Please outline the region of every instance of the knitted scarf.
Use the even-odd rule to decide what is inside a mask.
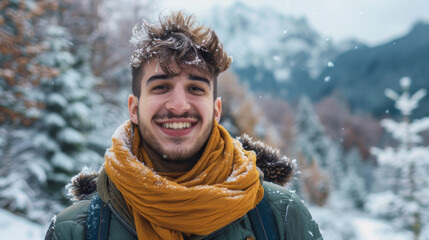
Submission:
[[[259,175],[256,165],[256,156],[253,152],[244,150],[238,141],[230,137],[229,133],[215,121],[212,131],[202,156],[192,169],[175,179],[162,176],[149,167],[146,162],[151,162],[142,146],[138,128],[128,120],[122,126],[117,129],[112,138],[113,146],[107,150],[105,157],[105,169],[108,176],[122,194],[130,212],[134,219],[139,239],[183,239],[183,234],[206,235],[245,215],[248,211],[255,207],[263,197],[263,189],[259,181]],[[142,156],[140,160],[137,156]]]

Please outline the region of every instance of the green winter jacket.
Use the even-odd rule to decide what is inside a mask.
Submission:
[[[264,182],[265,193],[268,201],[273,211],[280,239],[297,240],[323,239],[319,231],[317,223],[313,220],[309,212],[297,195],[276,184]],[[88,208],[91,200],[82,200],[62,211],[52,223],[47,233],[45,240],[85,240],[85,230]],[[247,213],[245,216],[214,232],[207,236],[192,236],[188,239],[231,239],[235,240],[248,239],[255,239],[255,235]],[[110,240],[126,240],[137,239],[135,228],[127,224],[121,217],[116,210],[111,208],[112,212],[110,226]]]
[[[257,156],[257,164],[262,172],[261,174],[264,178],[263,184],[265,197],[272,210],[280,239],[295,240],[318,240],[323,239],[316,223],[303,203],[295,193],[281,186],[270,182],[275,182],[283,185],[290,178],[293,166],[286,157],[280,157],[278,152],[259,143],[253,143],[247,138],[241,138],[240,140],[246,150],[254,150]],[[103,174],[83,172],[74,178],[69,192],[74,196],[75,200],[79,200],[73,205],[60,212],[53,220],[47,232],[45,240],[84,240],[85,236],[86,222],[91,199],[95,192],[98,185],[98,192],[103,196],[102,188],[100,186],[104,179]],[[138,239],[132,218],[124,214],[124,210],[118,209],[117,204],[111,203],[123,202],[122,197],[120,193],[109,200],[105,198],[101,197],[111,211],[111,216],[109,232],[109,240],[119,240]],[[230,239],[234,240],[249,239],[255,239],[255,234],[248,213],[241,218],[214,232],[206,236],[191,236],[187,239]]]

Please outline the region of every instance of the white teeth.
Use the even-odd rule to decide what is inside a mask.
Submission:
[[[162,125],[164,128],[175,129],[186,129],[191,127],[191,123],[187,122],[175,122],[173,123],[165,123]]]

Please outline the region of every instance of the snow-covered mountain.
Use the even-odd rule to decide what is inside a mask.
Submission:
[[[312,79],[318,76],[322,69],[329,64],[341,52],[353,48],[356,44],[352,42],[334,44],[330,38],[322,36],[311,27],[305,18],[294,18],[269,7],[256,8],[241,2],[237,2],[229,7],[217,7],[212,10],[210,15],[206,16],[205,22],[217,32],[227,51],[234,59],[232,66],[233,70],[238,73],[241,79],[249,83],[252,89],[271,92],[289,98],[294,96],[293,89],[294,81],[299,81],[303,78]]]
[[[408,76],[412,79],[411,92],[421,88],[429,90],[429,23],[421,22],[417,22],[406,35],[392,40],[377,46],[365,48],[359,48],[344,52],[332,61],[335,67],[331,68],[326,67],[321,73],[318,78],[314,80],[317,90],[313,91],[312,98],[317,100],[335,92],[340,93],[353,109],[358,111],[369,112],[376,115],[383,115],[386,113],[398,115],[399,112],[394,109],[393,103],[387,100],[381,93],[387,88],[391,88],[397,92],[399,88],[397,81],[404,76]],[[418,117],[429,116],[429,107],[417,108],[414,117]],[[429,97],[425,96],[420,103],[423,107],[429,104]],[[323,78],[330,77],[329,83],[323,83]]]
[[[392,105],[387,102],[380,93],[386,88],[391,87],[403,76],[410,76],[414,83],[413,87],[429,89],[429,23],[419,22],[404,36],[377,46],[369,47],[364,44],[354,40],[343,42],[335,42],[327,36],[323,36],[312,28],[305,18],[298,18],[286,15],[274,8],[250,6],[243,2],[237,2],[229,6],[213,8],[211,12],[203,20],[217,32],[227,51],[233,58],[232,70],[236,73],[241,81],[247,83],[253,92],[259,95],[267,94],[293,101],[302,95],[306,95],[315,101],[319,100],[331,94],[336,94],[348,102],[353,110],[370,113],[376,115],[382,115],[391,110],[390,114],[396,114]],[[429,110],[422,108],[415,113],[417,117],[429,115]],[[429,96],[422,100],[422,104],[429,104]]]

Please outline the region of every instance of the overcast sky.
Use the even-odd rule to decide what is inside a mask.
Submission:
[[[313,27],[323,35],[337,41],[353,37],[372,45],[383,43],[395,37],[400,36],[409,31],[412,26],[416,21],[421,20],[427,23],[429,22],[429,0],[247,0],[243,2],[258,6],[271,6],[280,11],[293,16],[305,16]],[[172,9],[184,9],[190,12],[198,14],[203,14],[207,11],[214,5],[231,5],[235,0],[159,0],[159,10]]]

